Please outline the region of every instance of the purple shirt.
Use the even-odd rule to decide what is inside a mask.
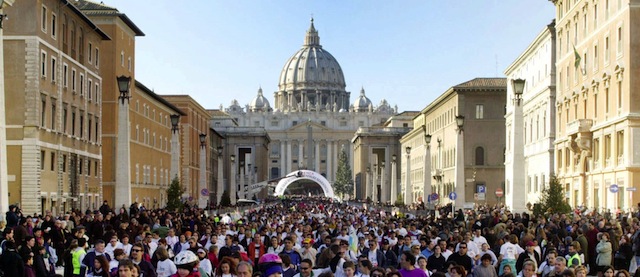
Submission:
[[[402,277],[427,277],[425,271],[419,268],[415,268],[412,270],[400,269],[399,272],[400,273]]]

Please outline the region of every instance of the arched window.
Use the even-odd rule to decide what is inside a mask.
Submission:
[[[484,165],[485,161],[484,160],[484,148],[482,147],[477,147],[475,150],[475,165]]]

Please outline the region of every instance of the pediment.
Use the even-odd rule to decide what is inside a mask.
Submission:
[[[320,132],[332,130],[326,126],[320,124],[316,122],[311,121],[307,121],[307,122],[298,123],[297,125],[291,127],[286,131],[293,132],[307,132],[307,126],[310,125],[312,129],[313,132],[321,131]]]

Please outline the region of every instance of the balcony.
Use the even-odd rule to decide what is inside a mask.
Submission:
[[[567,124],[567,135],[573,135],[579,133],[586,133],[590,132],[590,129],[593,125],[593,120],[589,119],[578,119]]]

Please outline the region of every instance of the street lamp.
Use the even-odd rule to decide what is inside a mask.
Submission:
[[[407,158],[406,157],[406,162],[405,185],[405,197],[404,202],[406,206],[407,206],[411,205],[413,201],[413,197],[412,192],[413,194],[413,188],[411,184],[410,163],[410,156],[412,147],[408,146],[405,149],[406,154]]]
[[[122,76],[117,77],[117,83],[120,94],[119,98],[122,102],[124,105],[124,101],[130,99],[129,90],[131,78],[132,77],[122,75]]]
[[[120,207],[123,205],[127,208],[131,203],[131,189],[130,146],[129,139],[130,135],[129,124],[129,111],[130,87],[131,77],[122,75],[116,78],[119,94],[119,99],[122,105],[118,105],[117,139],[116,144],[116,168],[115,199],[115,207]]]
[[[514,93],[514,97],[513,101],[515,105],[519,106],[522,99],[522,97],[525,85],[525,80],[523,79],[514,79],[516,80],[512,80],[512,82]]]
[[[455,195],[456,195],[454,204],[452,207],[456,206],[461,207],[465,202],[465,183],[464,146],[464,139],[463,130],[464,120],[464,116],[458,115],[456,118],[456,122],[458,129],[458,133],[456,145],[456,162]]]
[[[173,114],[169,116],[171,117],[170,118],[172,127],[172,132],[176,132],[180,129],[178,129],[178,125],[180,117],[180,115],[178,114]]]
[[[385,184],[385,163],[384,161],[380,161],[380,166],[379,164],[380,172],[380,181],[378,185],[377,183],[376,190],[376,194],[378,198],[377,200],[382,204],[385,201],[387,201],[387,198],[386,189],[382,189]]]
[[[235,155],[230,155],[231,166],[231,170],[229,178],[230,182],[230,195],[231,205],[235,205],[236,203],[237,195],[236,176]]]
[[[207,202],[210,193],[207,185],[206,178],[206,139],[207,135],[204,133],[199,134],[200,146],[201,146],[200,151],[200,155],[199,178],[199,192],[198,196],[199,201],[198,206],[203,208],[207,207]]]
[[[423,196],[422,195],[423,201],[426,205],[431,205],[430,196],[432,191],[431,178],[431,166],[430,147],[430,143],[432,138],[431,134],[427,134],[427,130],[424,124],[423,127],[425,143],[424,165],[424,173],[423,179],[424,177]]]
[[[370,183],[372,182],[371,169],[369,166],[367,166],[366,171],[366,186],[363,187],[364,191],[364,198],[365,200],[370,196],[371,192],[370,193],[371,187]]]
[[[457,115],[459,116],[456,116],[456,122],[458,129],[459,132],[462,132],[463,128],[464,122],[465,117],[461,115]]]
[[[396,165],[397,165],[396,161],[397,157],[396,154],[392,154],[391,169],[391,186],[390,199],[391,205],[394,205],[397,199],[397,194],[398,194],[397,190]]]
[[[223,186],[223,146],[221,145],[217,147],[218,160],[217,163],[217,178],[216,199],[216,205],[220,207],[221,198],[224,191]]]

